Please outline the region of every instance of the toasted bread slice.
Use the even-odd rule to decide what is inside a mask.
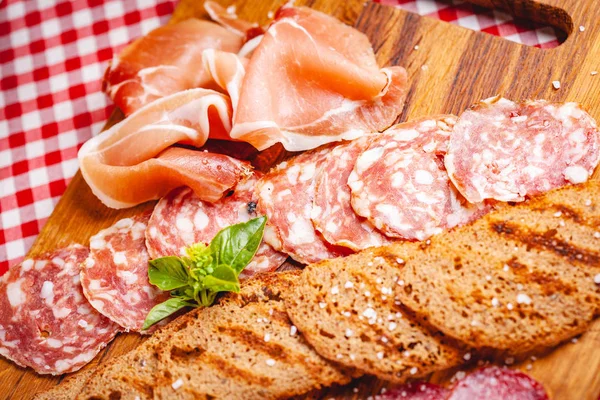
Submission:
[[[397,285],[398,273],[396,257],[384,248],[370,249],[349,257],[323,261],[307,267],[289,292],[284,293],[285,305],[291,319],[308,341],[323,356],[344,365],[356,368],[385,380],[399,382],[457,365],[462,361],[460,350],[445,341],[444,335],[423,325],[405,312],[393,298],[393,290]]]
[[[248,280],[240,294],[227,296],[213,307],[194,310],[174,321],[133,351],[117,359],[93,375],[78,398],[83,399],[133,399],[138,398],[187,399],[273,399],[289,397],[335,383],[347,383],[351,376],[332,363],[320,357],[293,329],[286,313],[281,295],[298,276],[298,271],[265,275]]]
[[[435,237],[419,246],[401,244],[389,246],[388,250],[406,262],[397,274],[404,286],[396,285],[395,294],[402,303],[448,335],[477,348],[490,348],[513,353],[518,353],[556,344],[584,331],[590,322],[600,311],[600,235],[600,182],[591,181],[585,184],[561,188],[516,205],[506,205],[472,224]]]
[[[80,393],[87,381],[94,371],[94,368],[80,371],[66,378],[53,388],[44,392],[39,393],[34,396],[33,400],[72,400]]]

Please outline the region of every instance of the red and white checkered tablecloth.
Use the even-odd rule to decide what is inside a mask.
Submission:
[[[165,23],[174,9],[177,0],[29,0],[25,1],[4,0],[0,5],[0,275],[23,258],[78,168],[76,154],[82,143],[99,132],[114,107],[101,91],[101,80],[108,61],[130,41]],[[477,8],[458,0],[453,4],[438,3],[433,0],[381,0],[381,2],[477,30],[503,36],[511,40],[531,45],[550,47],[558,43],[552,28],[512,23],[509,15]]]

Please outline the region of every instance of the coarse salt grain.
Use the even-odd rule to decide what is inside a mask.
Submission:
[[[347,289],[351,288],[355,285],[352,282],[348,281],[347,281],[344,286]]]
[[[507,303],[507,308],[508,310],[512,310],[513,308],[513,307],[512,303]]]
[[[399,286],[404,286],[405,283],[404,280],[399,280],[398,283]]]
[[[464,378],[466,375],[467,374],[463,371],[458,371],[455,375],[456,379],[460,380],[464,379]]]
[[[415,375],[418,371],[417,367],[412,367],[410,370],[410,374],[413,375]]]
[[[590,75],[591,74],[593,76],[597,75],[598,73],[598,71],[591,71]]]
[[[323,302],[319,302],[319,306],[322,310],[323,309],[325,308],[327,304]]]
[[[557,90],[560,89],[561,85],[560,81],[557,80],[552,82],[552,86]]]
[[[554,213],[554,217],[560,217],[562,216],[562,212],[561,211],[557,211],[559,212]]]
[[[471,358],[471,353],[467,353],[465,354],[464,354],[463,358],[465,361],[469,361]]]
[[[600,232],[595,232],[593,235],[594,238],[600,238]]]
[[[274,359],[268,359],[267,361],[266,359],[266,364],[269,366],[274,366],[276,362],[275,361]]]
[[[585,202],[586,207],[587,206],[590,206],[592,203],[593,202],[589,199],[588,198]]]
[[[177,390],[182,387],[184,383],[182,379],[180,378],[171,384],[173,385],[171,385],[174,390]]]
[[[295,336],[297,332],[297,327],[294,325],[293,324],[290,328],[290,336]]]
[[[528,295],[521,293],[520,292],[517,296],[517,303],[520,304],[527,304],[527,305],[531,304],[532,300],[531,299]]]
[[[503,269],[505,272],[509,271],[509,266],[505,264],[503,267]]]
[[[396,262],[399,264],[403,264],[406,262],[401,258],[396,258]]]
[[[417,45],[415,45],[414,48],[415,50],[419,50],[419,46]]]
[[[345,337],[351,337],[353,335],[353,331],[350,329],[346,329],[345,332]]]
[[[388,327],[390,331],[392,331],[396,329],[397,325],[397,323],[391,322]]]
[[[572,338],[571,341],[574,345],[575,344],[578,342],[578,338],[574,337],[576,338]]]
[[[531,365],[530,363],[526,365],[526,369],[529,370],[533,369],[532,368],[532,363]]]
[[[376,318],[377,314],[376,311],[371,308],[367,308],[363,313],[363,316],[370,319],[372,318]]]
[[[365,291],[364,294],[365,297],[369,297],[371,296],[371,292],[369,291]]]
[[[497,307],[499,306],[499,301],[498,299],[494,297],[491,302],[492,306]]]
[[[598,275],[597,273],[594,277],[594,283],[599,284],[600,286],[600,272]]]
[[[339,289],[338,286],[334,286],[333,288],[332,286],[331,293],[331,294],[335,295],[339,293]]]
[[[491,281],[492,277],[490,275],[486,275],[485,279],[488,281]]]
[[[380,352],[379,352],[376,354],[378,359],[380,359],[380,360],[384,358],[384,352],[382,351]]]
[[[267,332],[264,336],[264,340],[265,342],[269,342],[271,338],[270,334],[268,333]]]
[[[580,27],[579,25],[579,30],[580,32],[584,32],[585,30],[585,28],[582,24]]]

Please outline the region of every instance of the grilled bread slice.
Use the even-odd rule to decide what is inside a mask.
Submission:
[[[367,250],[352,256],[325,261],[308,266],[289,292],[284,293],[285,305],[290,318],[310,344],[323,356],[344,365],[356,368],[386,380],[399,382],[457,365],[463,360],[460,350],[446,341],[442,333],[430,329],[404,311],[394,299],[393,292],[398,280],[397,258],[384,247]]]
[[[287,316],[281,295],[298,276],[297,271],[265,275],[250,280],[244,285],[240,294],[228,296],[213,307],[194,310],[176,320],[159,331],[135,350],[101,368],[90,378],[78,399],[145,399],[149,398],[168,399],[273,399],[289,397],[335,383],[347,383],[351,376],[332,363],[320,357],[293,328]]]
[[[418,247],[401,244],[390,246],[389,251],[406,262],[397,273],[404,286],[396,285],[395,294],[402,303],[448,335],[477,348],[486,347],[512,353],[518,353],[556,344],[584,331],[590,322],[600,312],[600,182],[591,181],[585,184],[561,188],[516,205],[506,205],[472,224],[435,237]]]
[[[34,396],[33,400],[72,400],[80,393],[87,381],[94,371],[94,369],[86,369],[64,379],[60,384],[49,390],[39,393]]]

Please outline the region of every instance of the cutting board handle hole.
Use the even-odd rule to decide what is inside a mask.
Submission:
[[[420,8],[413,2],[401,7],[406,10],[457,24],[466,28],[484,32],[510,39],[511,36],[518,36],[518,40],[527,45],[544,48],[555,48],[564,42],[573,30],[573,21],[571,17],[565,10],[540,3],[534,0],[465,0],[429,0],[427,10]],[[473,14],[477,17],[474,23],[472,18],[462,24],[460,18],[463,13]],[[388,5],[397,5],[399,0],[374,0],[377,2]]]

